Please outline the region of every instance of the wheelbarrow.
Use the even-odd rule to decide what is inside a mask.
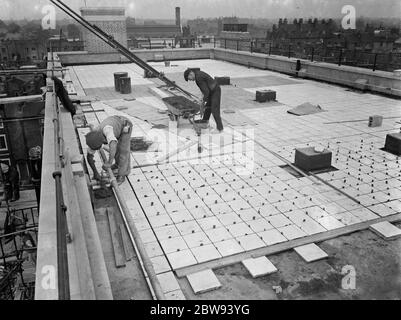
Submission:
[[[208,121],[198,120],[195,119],[196,116],[203,116],[204,107],[182,96],[174,96],[161,99],[167,104],[168,110],[168,115],[172,121],[177,121],[177,127],[179,124],[179,119],[181,118],[188,119],[192,125],[197,135],[198,139],[198,153],[202,153],[201,136],[201,130],[208,128]]]

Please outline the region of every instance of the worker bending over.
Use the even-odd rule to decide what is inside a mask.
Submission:
[[[103,149],[109,152],[109,159],[103,166],[104,171],[110,168],[114,171],[118,169],[117,183],[121,184],[125,181],[125,177],[129,175],[131,170],[130,160],[131,156],[130,151],[130,143],[133,124],[127,118],[120,116],[111,116],[102,121],[97,128],[94,129],[86,135],[86,142],[88,146],[87,160],[94,173],[94,179],[99,181],[101,178],[95,166],[94,154],[97,150],[101,149],[103,145],[109,145]],[[113,163],[115,159],[115,165]]]
[[[221,89],[219,85],[216,80],[206,73],[202,71],[190,69],[187,69],[184,73],[184,77],[186,81],[195,81],[197,85],[201,91],[203,95],[203,99],[202,103],[206,106],[204,113],[203,119],[208,122],[212,113],[217,126],[217,133],[221,133],[224,130],[220,113]]]

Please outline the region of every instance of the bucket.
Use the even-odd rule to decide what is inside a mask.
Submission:
[[[119,80],[119,84],[120,92],[123,94],[128,94],[132,92],[131,87],[131,78],[129,77],[120,77]]]
[[[117,72],[115,73],[114,74],[114,79],[115,91],[119,92],[120,90],[120,85],[119,78],[124,77],[128,77],[128,72]]]
[[[165,62],[165,67],[170,67],[170,61],[165,61],[164,64]]]

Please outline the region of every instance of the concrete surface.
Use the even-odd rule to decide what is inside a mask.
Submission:
[[[116,268],[110,231],[106,212],[98,209],[105,209],[107,206],[113,208],[117,224],[123,223],[115,197],[113,196],[107,198],[95,200],[95,217],[101,242],[111,286],[114,300],[150,300],[152,297],[145,279],[138,259],[136,253],[131,260],[126,262],[126,266],[121,268]]]
[[[209,60],[178,61],[169,70],[161,64],[153,64],[184,88],[199,95],[195,83],[185,83],[181,72],[188,67],[198,67],[214,76],[231,76],[233,85],[222,89],[222,109],[234,109],[239,119],[230,119],[228,114],[222,114],[226,124],[230,123],[233,129],[226,127],[225,136],[233,137],[244,128],[253,129],[253,143],[252,155],[243,156],[236,150],[227,157],[222,152],[226,145],[213,140],[213,136],[205,132],[202,144],[208,144],[199,161],[195,145],[179,158],[170,159],[167,164],[134,169],[129,177],[129,182],[123,188],[140,232],[153,232],[161,245],[153,238],[147,245],[152,256],[166,256],[175,270],[174,260],[177,250],[192,264],[220,258],[222,253],[219,249],[221,240],[232,239],[246,251],[341,228],[361,222],[394,215],[401,212],[401,196],[400,165],[397,157],[381,150],[387,133],[399,130],[396,121],[401,119],[399,100],[351,91],[343,88],[307,80],[293,78],[272,72],[247,68],[225,62]],[[280,272],[272,276],[277,287],[282,279],[273,278],[283,273],[286,281],[299,286],[287,293],[284,281],[282,298],[298,298],[299,289],[302,297],[313,297],[317,288],[331,286],[338,278],[339,263],[357,265],[366,281],[389,281],[399,274],[394,270],[394,258],[399,268],[399,257],[390,252],[385,263],[392,267],[382,280],[368,277],[366,259],[374,266],[371,255],[350,259],[351,253],[360,250],[365,232],[351,236],[350,244],[357,247],[348,251],[346,245],[338,245],[338,239],[324,242],[320,247],[329,254],[329,260],[317,262],[310,267],[302,264],[294,251],[283,253],[278,260],[268,257]],[[283,168],[284,160],[293,162],[295,149],[309,146],[322,147],[334,150],[333,164],[338,170],[334,172],[318,174],[320,178],[331,183],[331,187],[314,182],[307,178],[295,177]],[[258,291],[242,272],[244,268],[236,266],[215,270],[223,286],[209,297],[232,299],[250,296],[263,299],[277,298],[276,293],[265,284],[257,283],[263,290]],[[88,122],[95,124],[110,115],[125,115],[135,124],[133,136],[162,137],[167,131],[153,129],[152,124],[148,122],[149,110],[142,113],[138,110],[134,117],[124,110],[119,111],[103,99],[103,108],[86,114]],[[114,66],[95,66],[73,67],[83,90],[110,88]],[[184,125],[182,129],[167,133],[176,138],[169,139],[159,146],[158,150],[167,153],[196,138],[190,127]],[[304,102],[320,104],[327,112],[301,117],[290,115],[286,111]],[[277,92],[277,104],[260,104],[254,101],[254,93],[264,85]],[[227,231],[228,238],[215,240],[201,220],[209,217],[217,218],[220,227]],[[152,164],[158,156],[149,153],[131,153],[134,165]],[[187,222],[198,223],[201,229],[195,240],[184,234],[181,224]],[[373,114],[386,114],[382,127],[368,128],[368,117]],[[123,65],[123,69],[131,68],[138,85],[145,86],[137,66]],[[333,188],[338,188],[360,201],[359,205]],[[340,295],[336,289],[333,295],[327,294],[325,298],[350,296],[349,291]],[[266,228],[260,230],[251,221],[262,219]],[[148,101],[144,103],[154,107],[156,115],[161,104]],[[252,171],[238,171],[251,162],[253,166]],[[387,296],[392,298],[399,288],[394,288],[397,283],[393,281],[394,290]],[[181,283],[188,298],[194,298],[185,288],[185,283]],[[362,245],[363,250],[372,250],[372,246]],[[364,286],[359,295],[364,296],[367,290]],[[156,81],[148,87],[153,88],[160,84]],[[135,193],[139,201],[132,200]],[[319,274],[322,279],[312,279]],[[329,261],[339,262],[332,266]],[[239,141],[240,146],[248,141]],[[239,290],[230,291],[233,286]],[[382,253],[381,246],[377,254]]]
[[[250,299],[263,300],[357,300],[397,300],[401,299],[401,239],[389,241],[383,240],[370,231],[362,231],[320,243],[318,245],[329,254],[329,258],[312,263],[307,263],[302,260],[295,251],[289,251],[268,257],[278,269],[276,273],[256,279],[251,276],[242,264],[237,264],[213,271],[223,286],[219,290],[198,295],[194,295],[185,277],[179,280],[187,299],[204,299],[229,300],[233,299],[246,300]],[[342,289],[343,276],[342,271],[345,266],[354,266],[356,274],[355,289]],[[272,288],[276,286],[281,286],[282,292],[278,293]]]

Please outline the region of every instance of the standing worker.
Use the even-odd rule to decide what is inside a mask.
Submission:
[[[220,133],[224,130],[220,113],[221,89],[219,85],[216,80],[206,73],[202,71],[190,69],[187,69],[184,73],[184,77],[186,81],[195,81],[197,85],[200,89],[203,95],[202,103],[206,106],[202,120],[209,121],[211,113],[213,114],[217,127],[217,132],[215,133]]]
[[[18,171],[16,167],[8,164],[4,162],[1,162],[0,167],[1,165],[1,176],[4,186],[4,199],[2,200],[13,202],[19,200],[20,196],[20,189],[19,185],[20,179]]]
[[[111,116],[102,121],[97,128],[90,132],[86,136],[86,142],[89,148],[87,156],[87,160],[94,173],[94,178],[100,182],[101,178],[95,166],[94,153],[98,150],[102,148],[103,144],[108,144],[108,148],[104,149],[109,152],[109,159],[103,166],[104,171],[110,168],[113,170],[118,170],[117,183],[121,184],[125,181],[125,177],[129,175],[131,170],[130,160],[131,156],[130,149],[130,143],[133,124],[126,118],[121,116]],[[113,165],[114,160],[115,160],[115,164]]]
[[[54,76],[50,78],[54,81],[56,94],[57,96],[60,100],[65,109],[67,109],[71,114],[73,117],[76,113],[76,108],[73,104],[69,97],[67,90],[64,87],[63,82],[59,79]]]

